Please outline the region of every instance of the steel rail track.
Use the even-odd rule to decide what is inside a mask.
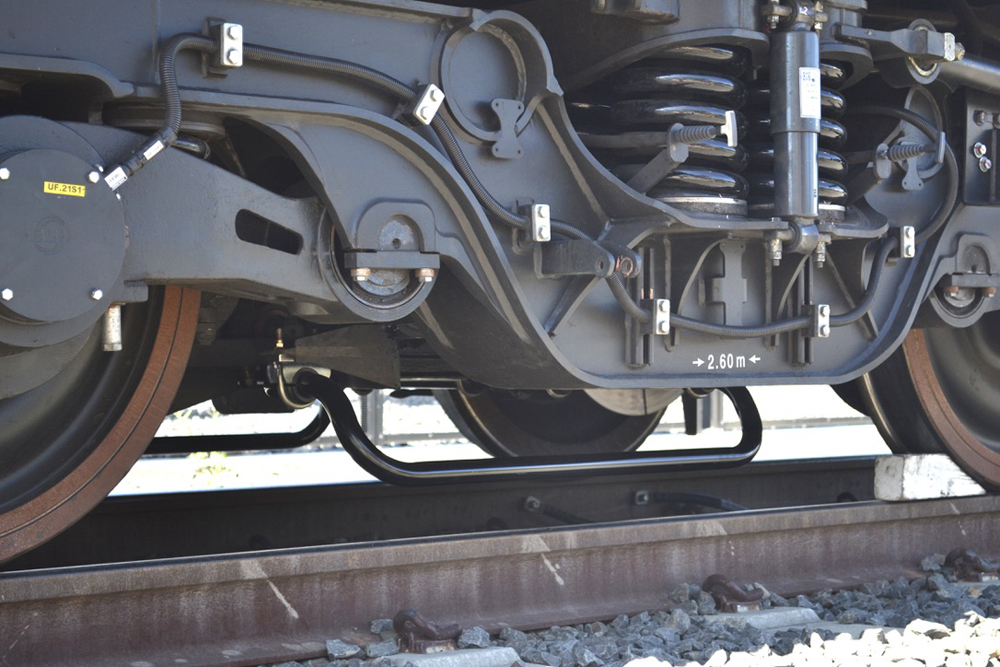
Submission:
[[[531,496],[575,518],[603,522],[629,520],[688,513],[693,507],[655,501],[657,493],[701,494],[725,499],[751,509],[832,503],[840,499],[873,500],[874,457],[798,461],[755,463],[739,468],[702,472],[641,474],[536,482],[501,482],[453,485],[445,488],[402,487],[372,482],[318,486],[165,494],[110,498],[59,537],[0,568],[19,570],[238,552],[256,550],[563,525],[567,520],[525,511],[525,500]],[[646,506],[634,503],[635,493],[643,489],[654,495]]]
[[[962,546],[991,553],[1000,519],[1000,496],[981,497],[891,504],[865,502],[556,528],[291,549],[241,554],[15,572],[0,575],[0,662],[11,664],[249,665],[322,656],[324,638],[362,634],[370,619],[391,616],[400,608],[414,607],[430,618],[495,629],[503,622],[518,627],[536,627],[608,618],[616,614],[663,608],[667,592],[680,583],[721,571],[736,580],[759,581],[785,594],[917,574],[920,557]]]

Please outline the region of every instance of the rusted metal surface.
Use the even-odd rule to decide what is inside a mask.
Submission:
[[[105,437],[79,465],[55,484],[33,499],[0,515],[0,563],[7,560],[50,539],[77,521],[103,499],[121,480],[139,457],[167,413],[184,372],[195,334],[201,292],[187,288],[167,287],[158,328],[143,375],[116,422]]]
[[[265,659],[305,658],[322,655],[321,640],[358,633],[371,619],[389,617],[399,608],[418,607],[431,618],[496,629],[502,622],[524,628],[579,622],[664,606],[667,593],[682,582],[701,581],[707,573],[724,571],[741,581],[757,581],[785,595],[825,587],[842,587],[877,579],[916,574],[921,557],[963,546],[991,555],[1000,523],[1000,497],[982,497],[894,504],[866,503],[811,508],[731,513],[707,517],[648,520],[582,527],[297,549],[201,559],[183,559],[0,575],[0,635],[6,639],[0,657],[9,664],[121,664],[141,660],[152,665],[201,664],[255,664],[263,661],[267,650],[279,651]]]
[[[765,591],[757,587],[746,590],[722,575],[714,574],[706,578],[701,587],[706,592],[712,596],[716,603],[716,608],[720,611],[730,613],[737,613],[760,610]]]
[[[412,653],[424,653],[455,649],[456,645],[455,641],[461,633],[462,629],[460,625],[454,623],[446,625],[440,625],[428,619],[413,609],[403,609],[393,617],[393,627],[398,635],[401,650]]]
[[[4,569],[31,569],[271,549],[561,525],[561,521],[523,510],[524,497],[532,496],[561,507],[568,507],[589,520],[603,522],[652,518],[678,512],[676,503],[658,503],[653,496],[697,493],[725,498],[750,508],[812,505],[837,502],[840,496],[863,500],[873,499],[874,458],[753,463],[743,468],[715,471],[623,476],[534,483],[471,484],[454,487],[447,496],[438,490],[405,488],[373,483],[110,498],[55,540],[6,565]],[[647,504],[636,503],[638,490],[646,491]]]
[[[965,548],[957,548],[947,554],[944,565],[953,568],[956,576],[960,581],[981,582],[994,582],[998,580],[998,564],[982,557],[972,550]]]

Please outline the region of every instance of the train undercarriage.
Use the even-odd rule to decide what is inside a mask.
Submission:
[[[74,522],[109,492],[147,447],[165,414],[209,399],[224,413],[287,412],[322,400],[342,437],[377,473],[403,483],[646,465],[735,465],[751,458],[760,428],[746,385],[827,384],[872,419],[897,452],[946,452],[986,487],[1000,488],[1000,260],[996,216],[1000,186],[1000,6],[976,2],[741,0],[544,0],[440,4],[389,0],[103,3],[48,1],[7,6],[0,51],[0,559],[28,550]],[[495,459],[481,468],[391,469],[366,444],[341,390],[433,392],[457,425]],[[744,418],[744,440],[727,454],[632,455],[673,400],[725,390]]]

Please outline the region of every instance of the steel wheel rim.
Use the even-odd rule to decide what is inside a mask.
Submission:
[[[551,419],[552,423],[542,428],[533,428],[534,410],[519,414],[510,412],[510,407],[518,404],[512,400],[506,400],[499,390],[488,389],[477,394],[466,394],[459,391],[451,392],[452,403],[467,428],[462,431],[484,450],[497,457],[548,455],[578,455],[627,452],[638,448],[660,421],[664,410],[640,417],[621,415],[602,407],[581,391],[572,391],[565,399],[553,398],[547,407],[545,399],[538,399],[538,420]],[[553,439],[551,432],[559,430],[559,422],[576,415],[580,420],[589,419],[597,428],[586,441],[569,436]],[[554,405],[564,409],[554,415],[551,409]],[[585,422],[574,426],[585,430]]]
[[[914,330],[906,337],[902,349],[914,388],[924,413],[945,450],[971,474],[993,486],[1000,486],[1000,402],[992,401],[1000,392],[1000,358],[998,342],[991,334],[996,328],[996,318],[990,315],[967,329]]]
[[[5,561],[48,540],[75,522],[104,498],[125,475],[145,449],[166,414],[183,375],[196,330],[200,293],[196,290],[168,287],[164,292],[153,339],[140,371],[136,370],[137,380],[129,385],[130,396],[121,392],[115,400],[116,413],[105,418],[111,425],[78,465],[54,483],[41,490],[27,501],[0,514],[0,561]]]

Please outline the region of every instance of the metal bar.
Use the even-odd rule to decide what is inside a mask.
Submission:
[[[971,55],[966,55],[960,60],[938,63],[940,79],[953,85],[959,85],[994,94],[1000,93],[1000,63]]]
[[[767,512],[739,512],[705,518],[685,518],[433,540],[403,540],[385,544],[310,548],[193,560],[185,559],[0,575],[0,636],[8,638],[5,659],[12,664],[119,664],[139,660],[160,664],[251,664],[322,656],[324,639],[344,635],[405,607],[419,608],[427,617],[497,630],[501,622],[523,628],[568,624],[664,607],[664,592],[683,582],[701,581],[706,575],[723,571],[739,581],[758,581],[783,594],[918,574],[920,558],[964,546],[992,558],[998,554],[994,536],[1000,523],[1000,497],[983,497],[896,504],[869,503]]]
[[[616,455],[598,455],[586,457],[519,457],[515,459],[491,459],[466,461],[405,463],[389,457],[375,447],[359,424],[350,401],[342,389],[329,379],[314,375],[307,375],[300,381],[299,388],[319,400],[329,415],[343,447],[364,470],[384,481],[400,484],[450,483],[459,481],[496,480],[516,478],[537,478],[571,474],[606,474],[636,470],[691,468],[710,466],[739,465],[750,461],[760,448],[762,429],[759,414],[746,388],[723,388],[719,390],[730,397],[740,415],[743,426],[741,441],[731,449],[709,449],[666,452],[644,452]]]

